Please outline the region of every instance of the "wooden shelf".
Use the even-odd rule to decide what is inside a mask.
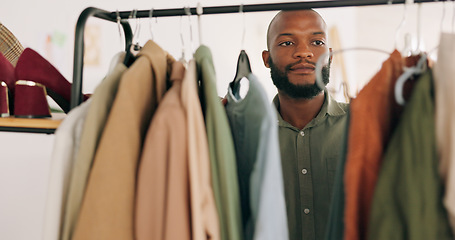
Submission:
[[[65,117],[67,115],[64,113],[52,113],[52,118],[32,119],[23,118],[7,117],[0,118],[0,131],[17,132],[23,132],[42,133],[53,134]]]

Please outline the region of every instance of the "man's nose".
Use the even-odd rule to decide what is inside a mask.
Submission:
[[[294,53],[294,58],[310,58],[310,59],[314,57],[314,55],[312,51],[310,49],[306,44],[301,44],[297,46]]]

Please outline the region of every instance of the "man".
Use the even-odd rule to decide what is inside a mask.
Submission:
[[[329,73],[331,57],[327,56],[330,50],[327,45],[326,24],[320,15],[312,10],[300,10],[298,11],[283,11],[277,14],[270,23],[267,34],[267,51],[263,51],[262,55],[265,66],[270,68],[273,81],[279,92],[273,101],[278,111],[279,135],[285,191],[290,239],[324,239],[325,231],[329,213],[332,188],[338,159],[343,157],[343,148],[346,129],[348,104],[338,103],[330,97],[326,89],[322,90],[317,87],[315,80],[315,66],[320,56],[324,54],[327,58],[322,71],[324,84],[329,83]]]

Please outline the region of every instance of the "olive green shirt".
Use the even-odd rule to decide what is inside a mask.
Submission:
[[[298,129],[282,119],[278,113],[279,136],[282,164],[289,231],[289,240],[303,240],[323,239],[328,219],[332,190],[338,159],[342,158],[346,127],[348,104],[335,102],[325,90],[325,99],[322,107],[318,115],[302,129]],[[276,96],[273,101],[278,111],[280,111],[278,96]]]

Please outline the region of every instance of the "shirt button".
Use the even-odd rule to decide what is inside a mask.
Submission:
[[[304,208],[304,213],[307,214],[311,213],[310,212],[310,209],[306,208],[305,210]]]
[[[302,171],[302,174],[306,175],[304,174],[307,174],[308,171],[306,170],[308,169],[302,169],[301,173]]]
[[[300,135],[303,136],[305,135],[304,131],[300,131]]]

